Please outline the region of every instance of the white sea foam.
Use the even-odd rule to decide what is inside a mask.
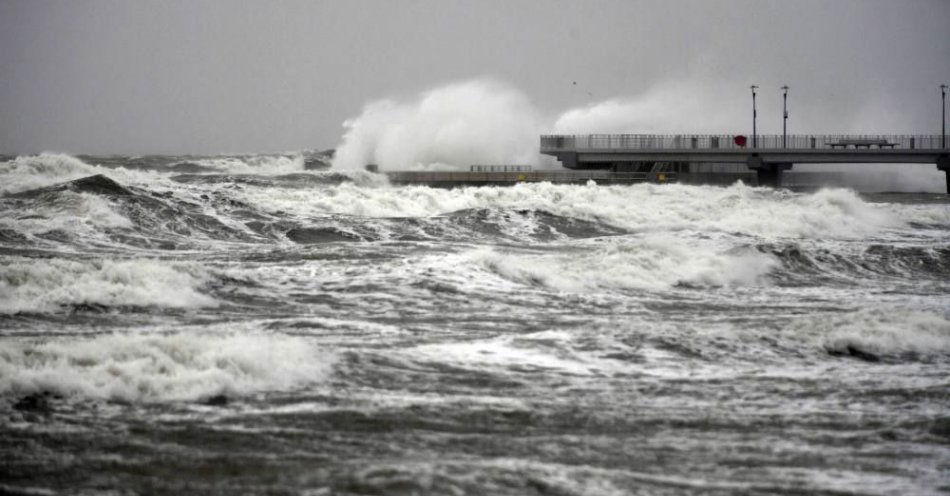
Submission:
[[[190,163],[224,172],[240,174],[284,174],[304,171],[304,160],[303,155],[262,155],[228,156],[205,158],[188,161]]]
[[[345,133],[336,150],[333,166],[339,169],[359,169],[370,163],[389,169],[435,168],[439,167],[458,168],[480,163],[537,164],[540,159],[536,149],[538,136],[543,126],[527,97],[515,89],[499,82],[478,80],[448,85],[425,92],[409,103],[383,99],[367,104],[359,116],[344,123]]]
[[[483,340],[421,345],[405,350],[413,359],[449,363],[456,367],[465,366],[476,368],[490,367],[528,371],[553,370],[578,375],[589,375],[594,366],[570,349],[570,342],[572,338],[569,333],[558,331],[544,331],[525,335],[504,336]]]
[[[318,191],[249,189],[236,194],[267,211],[280,211],[304,217],[318,217],[337,214],[373,217],[422,217],[444,214],[465,209],[515,209],[539,210],[566,217],[598,222],[633,231],[663,231],[687,229],[721,231],[766,237],[819,238],[845,238],[862,237],[886,228],[904,225],[904,221],[885,206],[864,202],[853,192],[841,189],[825,190],[805,195],[735,184],[728,187],[669,185],[602,186],[591,184],[585,186],[530,183],[507,187],[464,188],[449,190],[417,186],[368,188],[345,183]]]
[[[64,395],[88,398],[147,402],[193,400],[217,394],[241,395],[259,392],[285,390],[323,381],[331,371],[333,355],[323,353],[307,340],[286,336],[255,334],[179,334],[168,335],[109,335],[90,338],[72,338],[42,342],[26,341],[7,341],[0,351],[0,393],[29,393],[47,391]]]
[[[910,353],[923,356],[944,355],[950,354],[950,315],[940,314],[925,310],[915,311],[907,309],[878,308],[862,310],[850,313],[823,317],[819,319],[807,319],[793,325],[791,331],[795,333],[816,336],[822,348],[833,351],[844,351],[850,348],[879,355],[901,355]]]
[[[629,487],[673,487],[688,486],[691,481],[680,477],[643,474],[619,470],[611,470],[580,464],[558,464],[495,456],[488,459],[469,457],[462,459],[441,459],[389,461],[367,463],[348,475],[352,484],[371,494],[532,494],[537,493],[585,496],[616,496],[631,494]],[[733,489],[738,493],[742,486],[718,484],[703,480],[692,483],[699,488]]]
[[[10,257],[0,260],[0,313],[35,312],[60,312],[63,306],[83,304],[177,308],[215,306],[219,303],[213,298],[201,292],[201,288],[212,276],[196,264],[163,262],[155,260],[126,260],[122,261],[100,260],[75,261],[60,259],[32,259],[17,257]]]
[[[37,234],[55,230],[95,237],[102,235],[102,229],[119,228],[129,228],[133,226],[130,220],[113,209],[110,201],[97,195],[67,191],[57,196],[55,201],[44,203],[20,215],[0,217],[0,227],[14,230],[22,234]]]
[[[530,285],[536,285],[565,292],[584,292],[598,290],[631,289],[664,290],[679,285],[695,287],[743,286],[767,283],[765,277],[779,263],[772,256],[750,249],[726,249],[701,240],[653,235],[644,237],[614,237],[583,244],[582,253],[532,254],[499,252],[494,250],[478,250],[471,255],[475,263],[507,279]]]
[[[900,218],[906,222],[911,222],[933,226],[950,226],[950,208],[945,204],[892,204],[890,206]],[[941,236],[941,232],[933,233],[932,234]]]

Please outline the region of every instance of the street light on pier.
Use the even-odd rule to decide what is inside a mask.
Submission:
[[[946,141],[946,135],[947,137],[946,128],[946,90],[948,89],[948,85],[942,83],[940,87],[942,96],[942,121],[941,144],[941,148],[947,148]]]
[[[789,87],[785,85],[780,88],[784,91],[783,96],[783,148],[786,148],[787,128],[788,111],[787,110],[787,95]]]
[[[757,148],[757,143],[756,120],[757,115],[756,106],[756,89],[759,87],[756,85],[751,85],[752,96],[753,108],[753,137],[752,144],[753,148]]]

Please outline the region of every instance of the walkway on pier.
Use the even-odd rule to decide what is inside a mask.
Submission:
[[[511,185],[519,183],[544,182],[563,184],[584,184],[591,181],[601,184],[633,184],[647,182],[661,183],[679,181],[676,173],[619,173],[603,170],[573,171],[542,171],[505,172],[441,171],[397,171],[385,173],[391,183],[409,185],[425,185],[435,187],[479,186],[484,185]]]
[[[950,151],[941,135],[788,135],[763,135],[755,138],[724,135],[650,135],[628,134],[592,134],[588,135],[542,135],[540,141],[540,153],[555,156],[566,168],[587,170],[596,169],[616,169],[619,164],[667,162],[696,163],[743,163],[757,173],[760,184],[780,185],[782,172],[791,169],[795,163],[894,163],[902,164],[931,163],[946,173],[947,187],[950,194]]]

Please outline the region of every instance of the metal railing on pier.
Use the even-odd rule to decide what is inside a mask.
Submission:
[[[756,137],[754,148],[752,136],[744,136],[744,141],[732,135],[655,135],[633,134],[590,134],[588,135],[542,135],[540,139],[541,152],[584,150],[687,150],[691,149],[712,150],[718,149],[735,150],[768,149],[821,150],[826,151],[855,149],[942,150],[942,136],[936,135],[788,135],[783,139],[783,135],[761,135]]]
[[[608,184],[626,184],[644,182],[660,182],[675,181],[677,176],[676,172],[613,172],[606,170],[572,171],[542,170],[544,171],[510,172],[477,172],[423,171],[404,171],[386,172],[387,176],[392,183],[399,184],[486,184],[495,183],[500,184],[524,182],[582,183],[592,180],[599,183]]]
[[[527,172],[532,171],[533,167],[529,165],[517,164],[477,164],[473,165],[470,165],[470,172]]]

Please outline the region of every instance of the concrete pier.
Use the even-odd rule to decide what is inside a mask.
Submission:
[[[543,170],[539,171],[509,172],[482,172],[462,171],[458,172],[442,171],[397,171],[384,173],[392,184],[407,185],[421,185],[446,188],[471,186],[511,185],[522,183],[548,182],[558,184],[585,184],[590,181],[604,185],[620,184],[656,183],[677,182],[680,178],[676,173],[620,173],[603,170],[575,171]]]
[[[384,172],[391,183],[397,185],[419,185],[444,188],[488,186],[511,186],[519,184],[545,182],[556,184],[586,184],[591,181],[599,185],[661,184],[730,185],[740,181],[748,185],[765,184],[755,171],[748,169],[744,172],[688,172],[628,173],[605,170],[594,171],[548,170],[513,173],[450,172],[396,171]],[[809,190],[824,186],[841,186],[847,184],[847,180],[841,173],[831,172],[798,172],[782,173],[781,179],[783,187],[802,190]]]
[[[756,147],[747,146],[752,141],[744,137],[724,135],[643,135],[627,134],[617,135],[596,134],[592,135],[543,135],[540,140],[540,152],[557,158],[565,168],[577,170],[631,170],[635,171],[656,170],[655,164],[674,164],[678,173],[692,173],[695,164],[705,163],[724,164],[744,164],[754,172],[760,185],[781,186],[783,173],[791,169],[795,163],[854,163],[936,164],[938,169],[950,174],[950,149],[945,147],[940,135],[788,135],[765,135],[756,137]],[[948,193],[950,193],[950,175],[948,176]]]
[[[780,187],[782,184],[783,171],[792,169],[793,164],[789,163],[782,163],[766,162],[758,155],[753,155],[748,158],[747,163],[748,168],[756,171],[757,180],[757,184],[761,186]]]
[[[943,171],[945,175],[945,181],[948,195],[950,192],[950,155],[946,154],[939,156],[937,160],[937,169]]]

